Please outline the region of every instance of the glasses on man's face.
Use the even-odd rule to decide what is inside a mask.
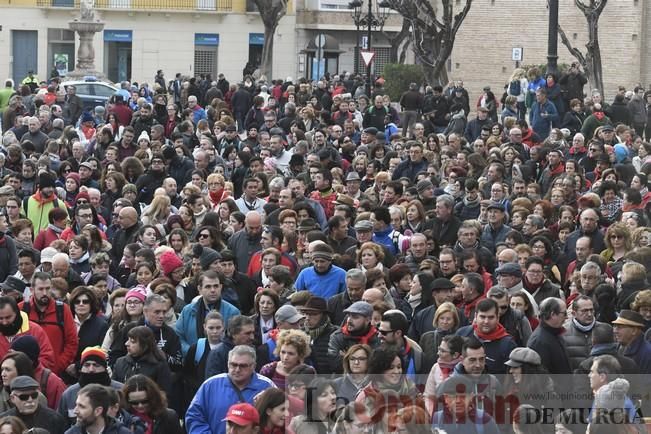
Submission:
[[[396,330],[384,330],[378,329],[378,331],[381,335],[385,336],[389,334],[390,333],[394,332]]]
[[[240,369],[243,370],[248,368],[252,365],[250,364],[240,363],[228,362],[229,367],[234,370]]]
[[[19,400],[23,401],[27,401],[31,399],[34,400],[38,398],[39,393],[38,391],[34,391],[34,392],[23,394],[17,394],[13,395],[16,396]]]
[[[86,200],[82,199],[76,201],[77,205],[86,204],[90,203]]]

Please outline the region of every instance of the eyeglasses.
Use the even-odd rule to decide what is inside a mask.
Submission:
[[[88,299],[77,299],[74,301],[74,305],[88,305],[90,304],[90,300]]]
[[[559,312],[556,314],[562,316],[567,317],[568,315],[567,310]]]
[[[395,330],[383,330],[379,329],[378,331],[381,335],[385,336],[390,333],[395,332]]]
[[[611,236],[610,234],[610,239],[624,239],[624,236],[623,235],[613,234]]]
[[[210,234],[206,233],[200,233],[198,236],[199,239],[209,238],[210,236]]]
[[[39,392],[37,391],[35,391],[30,393],[24,394],[14,394],[14,396],[15,396],[22,401],[27,401],[30,399],[34,400],[38,398]]]
[[[230,368],[235,370],[237,369],[241,369],[243,370],[248,368],[252,365],[250,364],[249,364],[229,362],[228,364]]]
[[[292,383],[294,384],[290,384],[289,387],[290,390],[297,390],[303,388],[304,388],[307,386],[303,383]]]
[[[350,357],[349,359],[350,363],[359,363],[367,361],[369,359],[366,357]]]
[[[76,201],[77,205],[86,204],[90,203],[87,200],[83,199]]]
[[[130,300],[125,303],[125,304],[131,306],[136,306],[144,303],[139,300]]]
[[[140,400],[130,400],[128,401],[131,406],[134,406],[145,405],[149,404],[149,399],[144,399]]]

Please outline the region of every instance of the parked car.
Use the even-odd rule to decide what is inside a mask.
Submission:
[[[76,89],[76,95],[80,97],[83,103],[83,109],[92,111],[96,106],[106,106],[109,100],[119,89],[109,83],[100,81],[94,77],[90,76],[84,78],[84,80],[62,82],[64,89],[70,85],[74,85]]]

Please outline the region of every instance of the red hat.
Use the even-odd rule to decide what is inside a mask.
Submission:
[[[98,346],[88,347],[83,350],[81,354],[81,365],[83,365],[87,360],[91,360],[96,362],[103,366],[107,367],[107,353]]]
[[[66,180],[69,179],[73,179],[76,183],[78,188],[81,185],[80,176],[77,172],[71,172],[66,176]]]
[[[76,201],[80,199],[85,199],[89,202],[90,202],[90,198],[88,192],[86,191],[81,191],[76,195],[75,200]]]
[[[231,406],[228,410],[227,415],[223,420],[232,422],[240,426],[255,425],[259,425],[259,414],[255,407],[250,404],[246,403],[239,403]]]
[[[167,276],[171,275],[173,271],[179,268],[184,266],[183,261],[177,256],[175,252],[171,251],[166,251],[161,255],[160,260],[160,266],[162,270],[164,275]]]

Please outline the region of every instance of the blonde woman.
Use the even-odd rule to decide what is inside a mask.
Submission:
[[[171,202],[169,196],[165,195],[158,195],[153,198],[151,204],[142,214],[141,219],[143,225],[151,225],[156,227],[161,235],[165,235],[165,224],[171,212]]]
[[[526,95],[529,84],[527,79],[525,70],[521,68],[516,68],[509,79],[509,83],[507,87],[507,96],[515,96],[517,105],[519,119],[524,119],[526,112],[526,104],[525,106]]]

